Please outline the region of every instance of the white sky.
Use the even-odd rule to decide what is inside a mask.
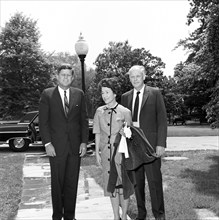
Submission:
[[[86,64],[91,67],[98,55],[102,52],[104,48],[108,47],[110,41],[116,41],[116,42],[128,40],[133,49],[143,47],[154,55],[160,57],[166,65],[164,72],[165,75],[173,75],[173,69],[175,65],[186,58],[185,53],[182,48],[172,51],[178,41],[188,36],[192,29],[186,25],[187,18],[186,17],[190,8],[188,0],[147,0],[129,1],[125,0],[121,1],[99,1],[94,1],[90,0],[84,1],[69,0],[64,1],[58,0],[38,1],[30,0],[23,1],[19,0],[0,0],[0,26],[4,27],[6,23],[15,12],[23,12],[24,15],[38,21],[37,25],[41,34],[40,42],[43,50],[50,52],[54,51],[59,52],[68,52],[75,54],[74,46],[81,31],[89,46],[89,51],[85,60]]]

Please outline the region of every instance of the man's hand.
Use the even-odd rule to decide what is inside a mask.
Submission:
[[[44,148],[46,149],[46,153],[47,155],[52,157],[56,156],[55,150],[53,145],[50,143]]]
[[[157,146],[156,149],[156,153],[157,157],[159,157],[163,156],[165,152],[165,148],[161,146]]]
[[[81,143],[80,148],[80,150],[79,154],[80,152],[80,157],[82,157],[86,154],[87,150],[87,144],[85,143]]]
[[[122,127],[119,132],[122,136],[127,137],[125,135],[124,128]]]

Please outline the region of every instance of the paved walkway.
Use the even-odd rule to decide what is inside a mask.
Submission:
[[[24,165],[23,172],[24,183],[23,188],[22,198],[16,219],[17,220],[47,220],[51,219],[52,211],[51,203],[50,172],[50,168],[48,158],[44,153],[27,153]],[[113,219],[113,215],[109,198],[103,196],[103,191],[93,178],[89,178],[89,177],[81,167],[78,188],[77,204],[76,215],[77,220],[83,220],[87,219],[92,220],[102,220]]]
[[[22,197],[16,220],[50,220],[52,213],[50,187],[50,168],[48,158],[44,153],[27,153],[25,159],[23,170],[23,179],[24,183],[23,188]],[[80,172],[80,176],[79,180],[76,213],[77,220],[113,220],[113,215],[109,198],[103,196],[103,191],[93,178],[90,178],[88,174],[84,171],[82,166]],[[219,150],[219,138],[215,136],[209,137],[190,137],[192,138],[169,137],[167,141],[168,142],[168,146],[167,150],[172,151],[207,149],[215,150]],[[199,219],[207,220],[214,219],[219,220],[218,217],[212,216],[207,216],[203,217],[204,215],[199,216],[200,212],[197,215]]]
[[[219,135],[217,136],[209,136],[191,137],[168,137],[167,140],[167,147],[166,151],[178,151],[197,150],[219,150]]]

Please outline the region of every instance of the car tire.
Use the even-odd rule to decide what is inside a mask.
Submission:
[[[22,152],[27,150],[29,146],[30,142],[31,141],[25,138],[18,137],[16,138],[10,139],[9,142],[9,146],[12,151],[18,152]]]

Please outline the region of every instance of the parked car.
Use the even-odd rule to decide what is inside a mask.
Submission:
[[[29,146],[42,146],[42,143],[39,130],[39,112],[37,111],[30,111],[32,112],[28,112],[18,121],[1,121],[0,126],[0,144],[9,144],[9,146],[13,151],[18,152],[26,151],[27,150]],[[94,140],[95,136],[92,132],[93,127],[93,123],[92,119],[89,119],[89,145],[92,146],[94,145]]]
[[[0,142],[1,144],[6,143],[8,143],[10,148],[14,151],[19,152],[27,150],[30,144],[35,144],[33,143],[40,144],[35,142],[40,141],[39,133],[38,118],[38,111],[33,111],[25,114],[18,122],[14,121],[14,122],[7,121],[0,124]]]
[[[185,125],[186,123],[186,121],[184,117],[180,116],[176,116],[175,118],[174,116],[173,123],[172,121],[173,125],[178,125],[178,123],[182,125]]]

